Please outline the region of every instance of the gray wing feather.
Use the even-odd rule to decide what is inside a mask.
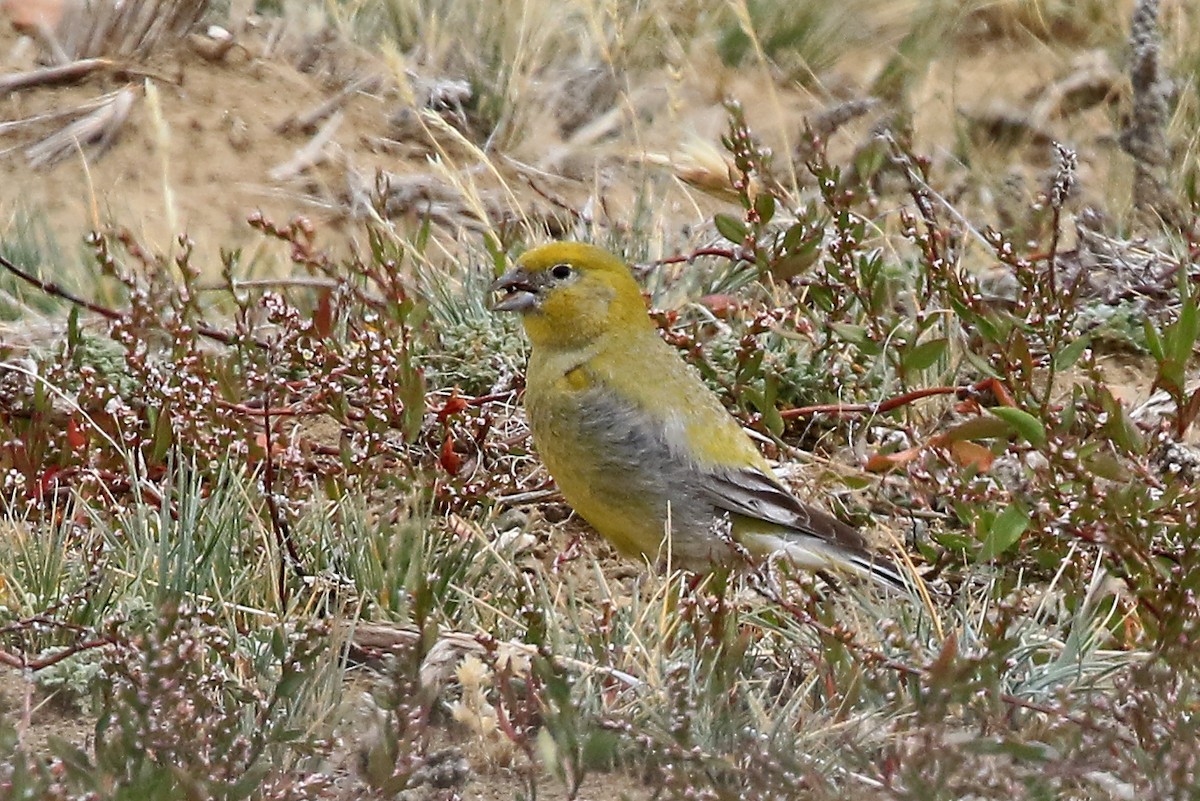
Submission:
[[[906,588],[909,580],[888,558],[872,552],[859,532],[829,514],[801,502],[771,477],[753,468],[739,470],[714,472],[706,475],[701,487],[702,496],[719,509],[786,527],[801,535],[812,537],[843,550],[847,559],[863,574],[893,587]]]
[[[867,543],[856,530],[830,515],[801,502],[771,477],[753,468],[725,470],[707,474],[701,488],[705,497],[718,508],[734,513],[786,527],[842,547],[853,552],[867,552]]]

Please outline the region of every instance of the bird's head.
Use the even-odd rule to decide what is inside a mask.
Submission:
[[[652,326],[638,286],[628,268],[620,259],[602,249],[582,243],[556,242],[531,249],[521,256],[514,267],[493,283],[492,290],[503,294],[492,309],[521,313],[526,331],[535,347],[575,347],[592,341],[603,334],[616,331],[634,331]]]

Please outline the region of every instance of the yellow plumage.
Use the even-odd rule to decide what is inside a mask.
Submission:
[[[577,243],[554,243],[530,250],[493,287],[505,293],[493,308],[520,313],[532,346],[526,385],[525,404],[536,447],[568,503],[626,556],[657,561],[669,556],[674,564],[697,570],[738,566],[751,558],[780,553],[802,568],[842,570],[892,583],[903,582],[889,562],[868,552],[859,533],[827,514],[801,503],[780,483],[746,433],[689,365],[657,335],[633,276],[620,260],[599,248]]]

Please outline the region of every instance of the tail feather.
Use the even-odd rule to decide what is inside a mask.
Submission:
[[[849,555],[848,561],[860,576],[870,579],[883,586],[901,590],[907,590],[913,586],[913,578],[902,571],[893,560],[878,554],[858,555]]]
[[[914,580],[890,559],[880,554],[852,551],[836,544],[808,535],[786,537],[767,534],[763,539],[767,552],[781,554],[797,567],[814,571],[828,570],[863,578],[892,589],[906,590],[912,587]]]

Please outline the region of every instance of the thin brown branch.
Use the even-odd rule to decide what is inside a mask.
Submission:
[[[954,395],[961,399],[973,397],[986,390],[993,391],[1000,405],[1011,405],[1011,396],[1003,386],[994,379],[988,378],[971,385],[930,387],[911,391],[880,402],[849,404],[819,404],[783,410],[779,413],[783,419],[793,419],[818,414],[845,415],[855,414],[876,415],[883,414],[921,399],[944,395]]]
[[[52,282],[41,279],[20,267],[4,256],[0,254],[0,265],[14,275],[48,295],[59,298],[112,321],[119,321],[125,318],[123,313],[80,297]],[[200,324],[195,330],[202,336],[225,345],[233,345],[239,340],[235,335]],[[265,349],[269,345],[264,341],[251,338],[249,342],[257,347]]]
[[[696,258],[710,256],[724,258],[734,261],[740,258],[738,252],[732,249],[711,247],[697,249],[688,254],[682,254],[657,260],[651,263],[656,266],[693,262]]]
[[[270,417],[288,417],[317,415],[327,413],[327,409],[310,405],[313,401],[308,401],[293,406],[266,408],[256,408],[241,404],[218,399],[216,403],[220,408],[248,416],[269,418]]]
[[[534,181],[532,177],[526,174],[522,173],[521,178],[532,191],[555,207],[567,213],[576,221],[584,221],[587,219],[583,213],[569,204],[564,200],[550,193]]]
[[[119,641],[111,637],[104,636],[84,641],[39,658],[30,660],[22,654],[15,654],[0,650],[0,663],[18,669],[34,672],[51,666],[65,659],[85,651],[110,645],[118,645]]]
[[[964,388],[951,386],[941,386],[912,391],[882,402],[872,403],[842,404],[837,403],[812,405],[784,410],[779,415],[784,419],[793,419],[818,414],[844,415],[855,414],[877,415],[885,413],[923,398],[959,393]]]
[[[281,610],[287,610],[288,590],[287,579],[289,566],[300,578],[306,575],[303,564],[289,526],[278,506],[274,495],[275,475],[272,448],[272,433],[270,391],[269,384],[264,391],[264,412],[263,419],[265,442],[264,467],[264,494],[272,530],[275,536],[280,555],[278,575],[278,594]]]

